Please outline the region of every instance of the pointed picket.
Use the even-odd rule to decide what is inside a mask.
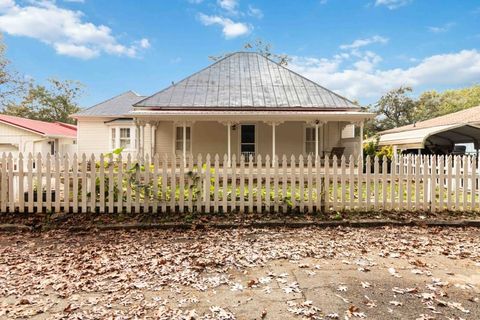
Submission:
[[[337,211],[339,207],[338,196],[338,162],[337,157],[338,156],[334,155],[332,161],[333,172],[332,173],[332,177],[333,191],[332,189],[333,195],[333,202],[332,206],[334,211]]]
[[[265,160],[265,210],[268,214],[270,211],[271,200],[270,197],[270,172],[271,168],[270,159],[269,155],[266,155]]]
[[[223,158],[222,171],[221,169],[222,181],[222,208],[221,212],[225,213],[227,212],[228,204],[228,174],[229,160],[227,155],[225,154]]]
[[[245,211],[245,197],[246,193],[245,186],[245,158],[242,154],[240,157],[239,182],[239,210],[242,215]]]
[[[237,161],[236,156],[234,153],[231,158],[231,165],[232,171],[231,169],[232,174],[231,181],[231,211],[234,212],[236,211],[237,203]]]
[[[343,154],[340,160],[341,162],[341,175],[340,179],[341,183],[341,209],[344,210],[346,206],[346,173],[346,158]]]
[[[324,195],[323,199],[324,203],[325,210],[329,210],[330,206],[330,164],[329,157],[327,154],[324,159],[324,166],[325,174],[323,191]]]
[[[211,210],[211,159],[210,154],[206,154],[206,167],[205,171],[204,188],[204,192],[205,212],[210,214]]]
[[[247,173],[248,177],[248,207],[249,213],[253,213],[254,206],[253,191],[253,179],[254,175],[253,170],[254,172],[253,162],[254,160],[252,155],[249,155],[249,160]]]
[[[185,159],[182,154],[179,158],[179,200],[178,202],[179,212],[182,213],[185,211],[185,166],[187,159]]]
[[[63,167],[64,167],[62,172],[63,174],[63,180],[64,190],[63,194],[64,196],[63,207],[63,211],[65,212],[69,212],[70,210],[70,163],[68,154],[66,154],[63,159]],[[41,209],[40,203],[39,201],[39,206]]]
[[[281,200],[282,204],[282,213],[286,213],[288,209],[288,205],[287,201],[288,197],[287,198],[288,186],[288,163],[287,156],[283,154],[282,159],[282,194],[281,192],[282,198]]]
[[[121,152],[118,156],[116,163],[117,163],[117,189],[118,191],[116,204],[113,206],[116,207],[116,212],[118,213],[123,212],[124,187],[123,174],[123,169],[124,171],[123,164],[124,166],[123,159]]]
[[[355,168],[353,155],[350,155],[349,158],[348,168],[349,172],[348,177],[349,193],[349,197],[348,201],[349,205],[349,210],[353,210],[354,208],[354,189],[355,183],[354,170]]]
[[[20,153],[18,159],[18,178],[19,186],[18,184],[19,203],[18,205],[20,213],[24,213],[25,209],[25,203],[24,190],[25,181],[24,171],[25,169],[24,164],[23,155],[24,154]]]
[[[309,213],[313,213],[313,184],[312,163],[312,156],[308,154],[307,159],[307,190],[306,194],[307,198],[308,210]]]
[[[258,155],[256,164],[257,168],[256,174],[255,174],[257,182],[256,191],[256,212],[258,213],[262,213],[262,182],[263,178],[262,169],[262,159],[261,155]]]
[[[296,210],[297,206],[297,192],[296,181],[297,169],[295,157],[296,156],[292,155],[290,161],[290,169],[291,173],[290,176],[291,180],[290,182],[291,204],[292,210]]]
[[[279,159],[277,155],[275,155],[273,161],[274,161],[273,184],[273,196],[274,212],[278,214],[279,208],[279,199],[280,201],[279,192],[279,178],[280,180],[279,171]]]
[[[220,171],[219,168],[219,163],[220,159],[218,154],[216,154],[214,158],[214,165],[213,182],[214,186],[213,203],[213,207],[214,213],[218,213],[219,211],[219,183],[220,185],[219,178]]]
[[[305,187],[304,174],[305,176],[304,167],[304,159],[303,155],[299,155],[298,162],[298,172],[299,170],[298,183],[299,197],[298,204],[300,212],[302,213],[304,212],[305,202],[305,197],[304,190],[305,192]]]

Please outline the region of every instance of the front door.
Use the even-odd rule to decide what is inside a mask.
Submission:
[[[241,125],[241,142],[240,146],[241,150],[240,151],[242,156],[244,156],[246,161],[248,161],[249,157],[251,156],[255,159],[256,146],[255,141],[256,141],[255,132],[255,125]]]

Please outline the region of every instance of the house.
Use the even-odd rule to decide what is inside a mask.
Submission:
[[[20,152],[24,154],[31,153],[35,155],[39,153],[43,155],[48,154],[72,154],[76,152],[76,143],[77,129],[75,125],[58,122],[53,123],[0,114],[0,153],[11,153],[15,156]]]
[[[480,105],[453,113],[385,131],[379,132],[379,146],[385,146],[392,145],[395,150],[423,153],[446,154],[451,153],[456,145],[465,144],[470,145],[469,151],[479,150],[480,146]]]
[[[176,83],[148,97],[142,97],[130,91],[72,115],[78,122],[78,152],[95,153],[108,152],[118,147],[124,147],[126,152],[145,154],[189,155],[208,154],[228,155],[229,160],[233,154],[246,156],[267,155],[325,155],[340,151],[347,156],[360,154],[364,120],[371,118],[373,114],[361,111],[360,106],[281,65],[257,53],[247,52],[237,52],[226,57]]]

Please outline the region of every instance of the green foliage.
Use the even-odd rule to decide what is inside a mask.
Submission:
[[[408,87],[401,87],[390,91],[380,98],[378,102],[367,110],[377,113],[377,117],[365,123],[364,130],[367,136],[374,136],[377,132],[426,120],[480,105],[480,85],[478,84],[467,88],[448,90],[440,93],[434,90],[424,92],[416,99],[409,97],[412,89]]]
[[[416,102],[408,95],[412,92],[412,88],[408,87],[400,87],[390,91],[380,98],[378,102],[374,105],[374,109],[378,115],[377,122],[377,129],[381,130],[385,130],[409,124],[414,121],[415,108]]]
[[[375,140],[368,141],[370,142],[364,144],[363,149],[363,153],[364,157],[369,156],[373,159],[375,156],[382,160],[384,156],[390,161],[393,157],[393,148],[390,146],[385,146],[379,147],[378,143],[378,139],[375,139]]]
[[[453,90],[447,90],[441,93],[434,91],[428,91],[421,94],[417,101],[415,113],[415,121],[421,121],[455,112],[480,105],[480,85],[478,84],[471,87]]]
[[[40,85],[30,82],[28,90],[19,103],[10,103],[4,108],[3,113],[9,115],[44,121],[51,122],[55,122],[74,123],[74,120],[68,116],[80,110],[77,100],[82,95],[82,85],[78,82],[69,80],[63,81],[55,79],[48,79],[48,86]]]

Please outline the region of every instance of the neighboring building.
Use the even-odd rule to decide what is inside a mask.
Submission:
[[[53,123],[35,120],[0,114],[0,153],[12,153],[15,157],[20,151],[25,155],[31,153],[35,155],[39,153],[43,155],[49,154],[72,154],[76,152],[76,140],[77,130],[75,125],[57,122]]]
[[[453,151],[455,145],[464,144],[470,145],[469,151],[479,150],[480,146],[480,106],[475,107],[416,123],[380,132],[379,146],[391,145],[398,150],[415,150],[419,153],[424,153],[447,154]]]
[[[335,148],[347,155],[360,155],[363,122],[372,117],[371,113],[362,112],[357,104],[256,53],[239,52],[230,55],[149,97],[142,97],[130,91],[73,115],[78,121],[78,149],[80,153],[105,153],[120,146],[125,147],[127,152],[147,154],[190,154],[249,155],[319,155],[330,154]]]
[[[98,155],[102,153],[107,153],[122,146],[126,152],[136,153],[137,148],[136,143],[136,127],[132,115],[128,114],[133,110],[133,104],[145,98],[132,91],[128,91],[80,112],[71,116],[77,120],[78,134],[78,154],[93,154]]]

